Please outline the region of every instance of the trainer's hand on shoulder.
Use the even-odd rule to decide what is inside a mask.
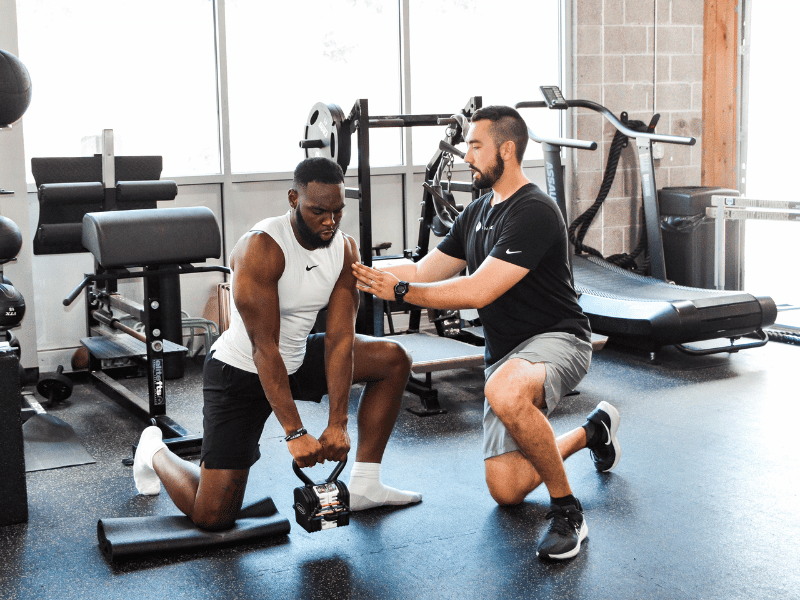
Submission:
[[[395,300],[394,287],[400,281],[394,274],[384,271],[368,267],[359,262],[355,262],[352,266],[353,274],[357,280],[357,288],[365,292],[370,293],[384,300]]]
[[[286,443],[294,460],[300,468],[310,467],[318,463],[323,463],[325,458],[322,446],[318,440],[308,433]]]
[[[350,439],[347,431],[346,426],[329,426],[325,430],[319,440],[323,448],[324,456],[325,460],[338,462],[346,458],[350,448]]]

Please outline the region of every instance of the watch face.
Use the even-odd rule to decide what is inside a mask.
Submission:
[[[401,281],[395,285],[394,290],[396,295],[403,295],[407,293],[409,288],[409,284],[406,282]]]

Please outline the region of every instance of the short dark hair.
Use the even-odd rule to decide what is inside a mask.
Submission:
[[[491,105],[478,109],[471,118],[472,123],[483,120],[491,120],[490,134],[497,147],[510,140],[515,143],[517,162],[522,163],[528,140],[527,125],[517,110],[511,107],[498,105]]]
[[[310,182],[330,184],[338,184],[344,182],[344,174],[340,165],[331,159],[324,157],[310,157],[300,162],[295,169],[292,187],[296,190],[305,189]]]

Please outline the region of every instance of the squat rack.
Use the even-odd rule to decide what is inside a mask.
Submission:
[[[445,164],[442,160],[459,151],[452,146],[461,142],[466,124],[482,103],[481,96],[473,96],[459,113],[375,116],[369,114],[368,99],[357,99],[347,118],[338,106],[321,103],[314,104],[307,120],[304,139],[298,144],[305,150],[306,157],[323,156],[335,160],[346,173],[350,159],[350,136],[356,132],[358,188],[345,188],[345,197],[359,201],[359,238],[361,262],[369,267],[373,265],[372,203],[369,129],[376,128],[433,126],[448,126],[443,140],[426,167],[424,192],[421,204],[420,228],[416,248],[404,250],[402,257],[417,262],[428,253],[430,241],[430,230],[436,226],[437,215],[444,215],[444,210],[457,211],[459,207],[446,197],[452,191],[475,193],[470,183],[451,183],[446,193],[437,185]],[[421,313],[420,308],[412,308],[408,334],[396,338],[412,355],[412,373],[406,389],[420,397],[422,406],[407,409],[415,414],[422,416],[445,413],[438,401],[438,392],[432,387],[431,372],[459,368],[471,368],[484,365],[483,348],[453,339],[418,333]],[[364,304],[363,334],[379,336],[384,335],[382,301],[374,296]],[[425,382],[415,379],[413,374],[425,374]],[[381,256],[379,260],[398,257]]]
[[[362,263],[371,267],[373,262],[371,169],[369,130],[373,128],[382,128],[432,126],[452,126],[444,140],[450,144],[457,144],[462,140],[463,124],[482,106],[482,97],[473,95],[459,113],[425,114],[417,115],[405,114],[381,116],[369,115],[368,99],[356,100],[347,118],[337,105],[318,103],[312,108],[304,130],[305,138],[298,143],[305,151],[306,156],[324,156],[337,161],[346,173],[350,161],[351,135],[356,134],[358,188],[345,188],[346,198],[359,200],[359,243]],[[430,238],[430,227],[435,215],[434,195],[426,188],[423,196],[420,220],[423,224],[420,228],[416,249],[403,251],[403,257],[417,262],[428,253]],[[366,302],[365,333],[372,335],[383,335],[383,312],[376,309],[377,299],[373,298],[373,302]],[[426,167],[425,182],[431,181],[439,168],[445,150],[438,148]],[[470,184],[451,183],[451,189],[459,191],[473,191]],[[411,327],[419,328],[419,317],[418,312]],[[380,259],[397,258],[383,255]]]

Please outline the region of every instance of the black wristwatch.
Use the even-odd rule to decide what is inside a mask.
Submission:
[[[401,304],[404,303],[404,296],[408,293],[409,289],[409,283],[405,281],[399,281],[394,287],[395,298],[397,302]]]

